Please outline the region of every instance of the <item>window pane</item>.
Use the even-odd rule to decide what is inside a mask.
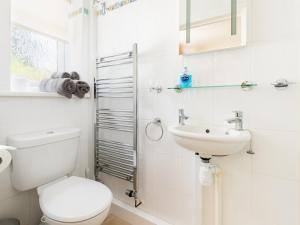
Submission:
[[[36,81],[49,77],[52,73],[57,71],[58,65],[58,41],[52,38],[45,35],[40,34],[18,26],[12,26],[11,48],[12,56],[11,68],[12,76],[18,76],[26,78],[29,80]]]

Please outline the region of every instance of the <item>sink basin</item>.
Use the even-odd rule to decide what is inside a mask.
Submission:
[[[220,129],[200,127],[187,125],[181,126],[180,124],[175,126],[170,126],[168,129],[170,133],[174,136],[176,143],[188,150],[199,153],[201,157],[206,158],[210,158],[213,156],[225,156],[237,153],[244,150],[249,150],[250,146],[251,139],[251,135],[249,131],[245,130],[240,131],[232,129]]]

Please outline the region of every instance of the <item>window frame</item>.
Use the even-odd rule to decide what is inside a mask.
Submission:
[[[15,27],[34,33],[53,40],[56,41],[57,45],[57,57],[56,61],[57,67],[55,72],[62,72],[67,71],[68,67],[68,63],[69,51],[70,51],[69,47],[70,45],[68,41],[64,40],[53,35],[50,35],[40,31],[31,28],[15,22],[11,21],[10,26],[10,52],[12,48],[11,44],[12,36],[12,31],[13,27]],[[10,71],[9,78],[10,82],[13,76],[11,69],[12,62],[10,62]],[[38,91],[21,91],[24,92],[42,93],[44,92]],[[13,92],[18,92],[20,91],[15,91],[11,89],[11,87],[8,89]]]

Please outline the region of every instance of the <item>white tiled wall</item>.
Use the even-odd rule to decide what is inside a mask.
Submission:
[[[245,128],[250,129],[253,135],[253,148],[255,156],[244,153],[212,160],[223,169],[223,225],[300,225],[300,140],[300,91],[299,84],[290,86],[287,90],[281,91],[276,90],[269,84],[276,79],[282,77],[299,83],[300,61],[300,13],[299,15],[300,4],[298,0],[285,1],[281,0],[249,0],[248,44],[245,48],[222,51],[184,57],[178,57],[178,8],[177,1],[171,0],[138,0],[137,2],[98,18],[98,51],[100,55],[128,50],[135,41],[139,44],[139,80],[140,96],[139,100],[140,120],[141,184],[141,197],[144,202],[142,209],[175,225],[193,225],[194,218],[199,214],[194,212],[195,200],[195,158],[192,154],[177,146],[167,132],[162,142],[154,143],[147,140],[144,133],[145,124],[155,117],[161,117],[166,131],[168,125],[177,123],[178,108],[183,107],[190,118],[188,122],[206,125],[228,126],[224,120],[232,117],[232,110],[243,110],[245,115]],[[193,74],[194,82],[198,84],[222,84],[239,83],[245,80],[256,82],[260,86],[249,92],[244,92],[238,89],[228,88],[213,90],[194,90],[179,94],[165,89],[161,94],[149,93],[150,84],[159,84],[166,88],[174,85],[177,81],[183,65],[187,65]],[[204,225],[213,225],[211,212],[212,202],[212,191],[204,189]],[[105,180],[112,188],[116,197],[124,201],[129,201],[123,194],[126,184],[118,185],[118,181],[107,178]]]

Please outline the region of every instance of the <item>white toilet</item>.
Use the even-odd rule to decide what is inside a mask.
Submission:
[[[53,225],[100,225],[105,219],[109,212],[112,200],[112,193],[106,186],[98,182],[91,180],[73,176],[67,177],[74,169],[76,163],[80,133],[80,129],[75,128],[62,129],[18,135],[8,137],[8,144],[17,148],[11,151],[12,157],[12,182],[14,187],[20,191],[24,191],[37,188],[40,206],[44,215],[42,219],[46,224]]]

